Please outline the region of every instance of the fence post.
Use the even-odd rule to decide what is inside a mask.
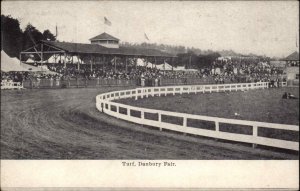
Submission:
[[[144,111],[141,111],[141,119],[144,119]]]
[[[120,106],[116,105],[116,113],[119,113],[119,107]]]
[[[255,125],[253,125],[253,137],[257,137],[258,135],[258,127]],[[256,148],[257,144],[253,143],[252,146],[254,148]],[[255,138],[255,140],[256,140],[256,139]]]
[[[219,131],[219,122],[217,121],[215,121],[215,129],[218,133]]]
[[[144,94],[144,89],[141,89],[141,97],[143,100]]]
[[[219,132],[219,122],[217,121],[215,121],[215,131],[218,132]],[[219,139],[217,138],[213,139],[217,141]]]
[[[175,94],[175,87],[173,87],[173,97]]]
[[[158,113],[158,122],[162,123],[161,122],[161,113]],[[162,127],[159,127],[159,130],[162,131]]]
[[[187,117],[183,117],[183,127],[187,127]]]

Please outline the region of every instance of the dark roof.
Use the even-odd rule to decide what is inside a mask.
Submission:
[[[90,39],[90,41],[95,40],[112,40],[119,41],[119,39],[112,36],[104,32],[104,33],[101,34],[94,37]]]
[[[52,46],[67,52],[70,53],[92,54],[96,54],[117,55],[138,56],[147,56],[168,57],[175,57],[174,55],[155,49],[145,49],[128,47],[112,48],[107,48],[103,46],[96,44],[90,44],[74,43],[66,42],[46,41],[41,41],[41,42]]]
[[[294,52],[285,58],[284,60],[291,61],[299,61],[299,53],[296,51]]]

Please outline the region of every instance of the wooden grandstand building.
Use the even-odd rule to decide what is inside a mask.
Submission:
[[[94,37],[90,39],[92,45],[93,44],[98,44],[108,48],[119,48],[119,39],[116,38],[104,32],[104,33],[101,34]]]
[[[106,33],[103,33],[90,39],[91,44],[75,43],[69,42],[47,41],[41,41],[37,44],[29,49],[25,50],[20,53],[20,60],[22,63],[24,57],[28,58],[32,57],[37,58],[36,62],[42,65],[53,55],[55,59],[55,63],[59,63],[64,65],[65,68],[67,63],[76,64],[78,69],[80,69],[80,64],[90,64],[91,70],[95,64],[102,64],[103,66],[109,62],[113,61],[115,63],[111,63],[115,66],[115,70],[117,65],[116,60],[121,59],[123,64],[125,64],[127,69],[127,62],[129,58],[137,58],[152,59],[155,65],[157,58],[162,59],[169,59],[171,63],[175,56],[171,54],[155,49],[145,49],[119,46],[119,39],[116,38]],[[74,57],[76,57],[77,63],[74,63]]]

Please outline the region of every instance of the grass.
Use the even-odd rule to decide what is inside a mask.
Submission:
[[[225,118],[257,121],[284,124],[299,125],[299,99],[291,99],[287,100],[281,98],[284,92],[289,92],[299,98],[299,88],[281,88],[279,89],[253,90],[244,92],[220,93],[208,93],[204,94],[200,93],[195,95],[195,93],[171,96],[173,95],[157,97],[150,96],[144,99],[139,99],[135,101],[128,99],[116,100],[118,102],[134,106],[178,112],[201,115],[219,117]]]
[[[289,92],[299,98],[299,88],[281,88],[279,89],[253,90],[244,92],[221,93],[191,94],[176,95],[174,96],[150,97],[146,99],[138,99],[136,102],[131,99],[118,100],[118,102],[140,107],[193,114],[243,120],[257,121],[284,124],[299,125],[299,99],[291,99],[287,100],[282,98],[283,92]],[[298,132],[294,131],[265,128],[259,127],[258,130],[258,135],[263,137],[274,138],[284,140],[299,141],[299,137]],[[225,132],[249,135],[253,135],[252,127],[250,126],[229,124],[225,123],[219,123],[219,131]],[[192,119],[187,118],[187,126],[191,127],[211,130],[215,130],[215,126],[214,122]],[[162,115],[162,121],[174,124],[183,125],[183,119],[178,117],[168,116]]]

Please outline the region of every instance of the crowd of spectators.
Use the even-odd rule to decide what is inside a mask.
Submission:
[[[26,80],[30,80],[45,79],[61,79],[61,75],[59,74],[48,74],[40,72],[4,72],[1,71],[1,82],[6,82],[4,81],[13,82],[21,82],[21,83]]]
[[[299,67],[299,61],[287,61],[287,65],[291,67]]]
[[[91,66],[90,64],[80,64],[79,70],[77,64],[67,64],[65,68],[63,64],[47,64],[48,69],[57,74],[52,74],[28,72],[9,72],[7,73],[1,72],[1,81],[8,80],[19,82],[26,80],[45,79],[76,79],[81,78],[89,80],[92,79],[125,79],[129,80],[152,79],[178,79],[195,78],[199,79],[208,78],[212,79],[216,83],[230,83],[268,81],[275,80],[271,78],[281,78],[283,73],[283,69],[272,66],[267,62],[263,61],[247,60],[232,61],[229,59],[225,59],[221,60],[215,60],[210,67],[202,68],[193,72],[169,70],[170,71],[163,71],[156,68],[149,68],[142,66],[131,65],[125,66],[121,63],[115,67],[111,62],[104,65],[96,64]]]
[[[212,66],[210,75],[212,75],[217,83],[224,83],[225,81],[238,82],[248,82],[269,81],[273,80],[278,79],[282,80],[283,72],[283,68],[272,66],[266,61],[248,60],[232,61],[229,59],[225,59],[223,60],[216,60]]]

